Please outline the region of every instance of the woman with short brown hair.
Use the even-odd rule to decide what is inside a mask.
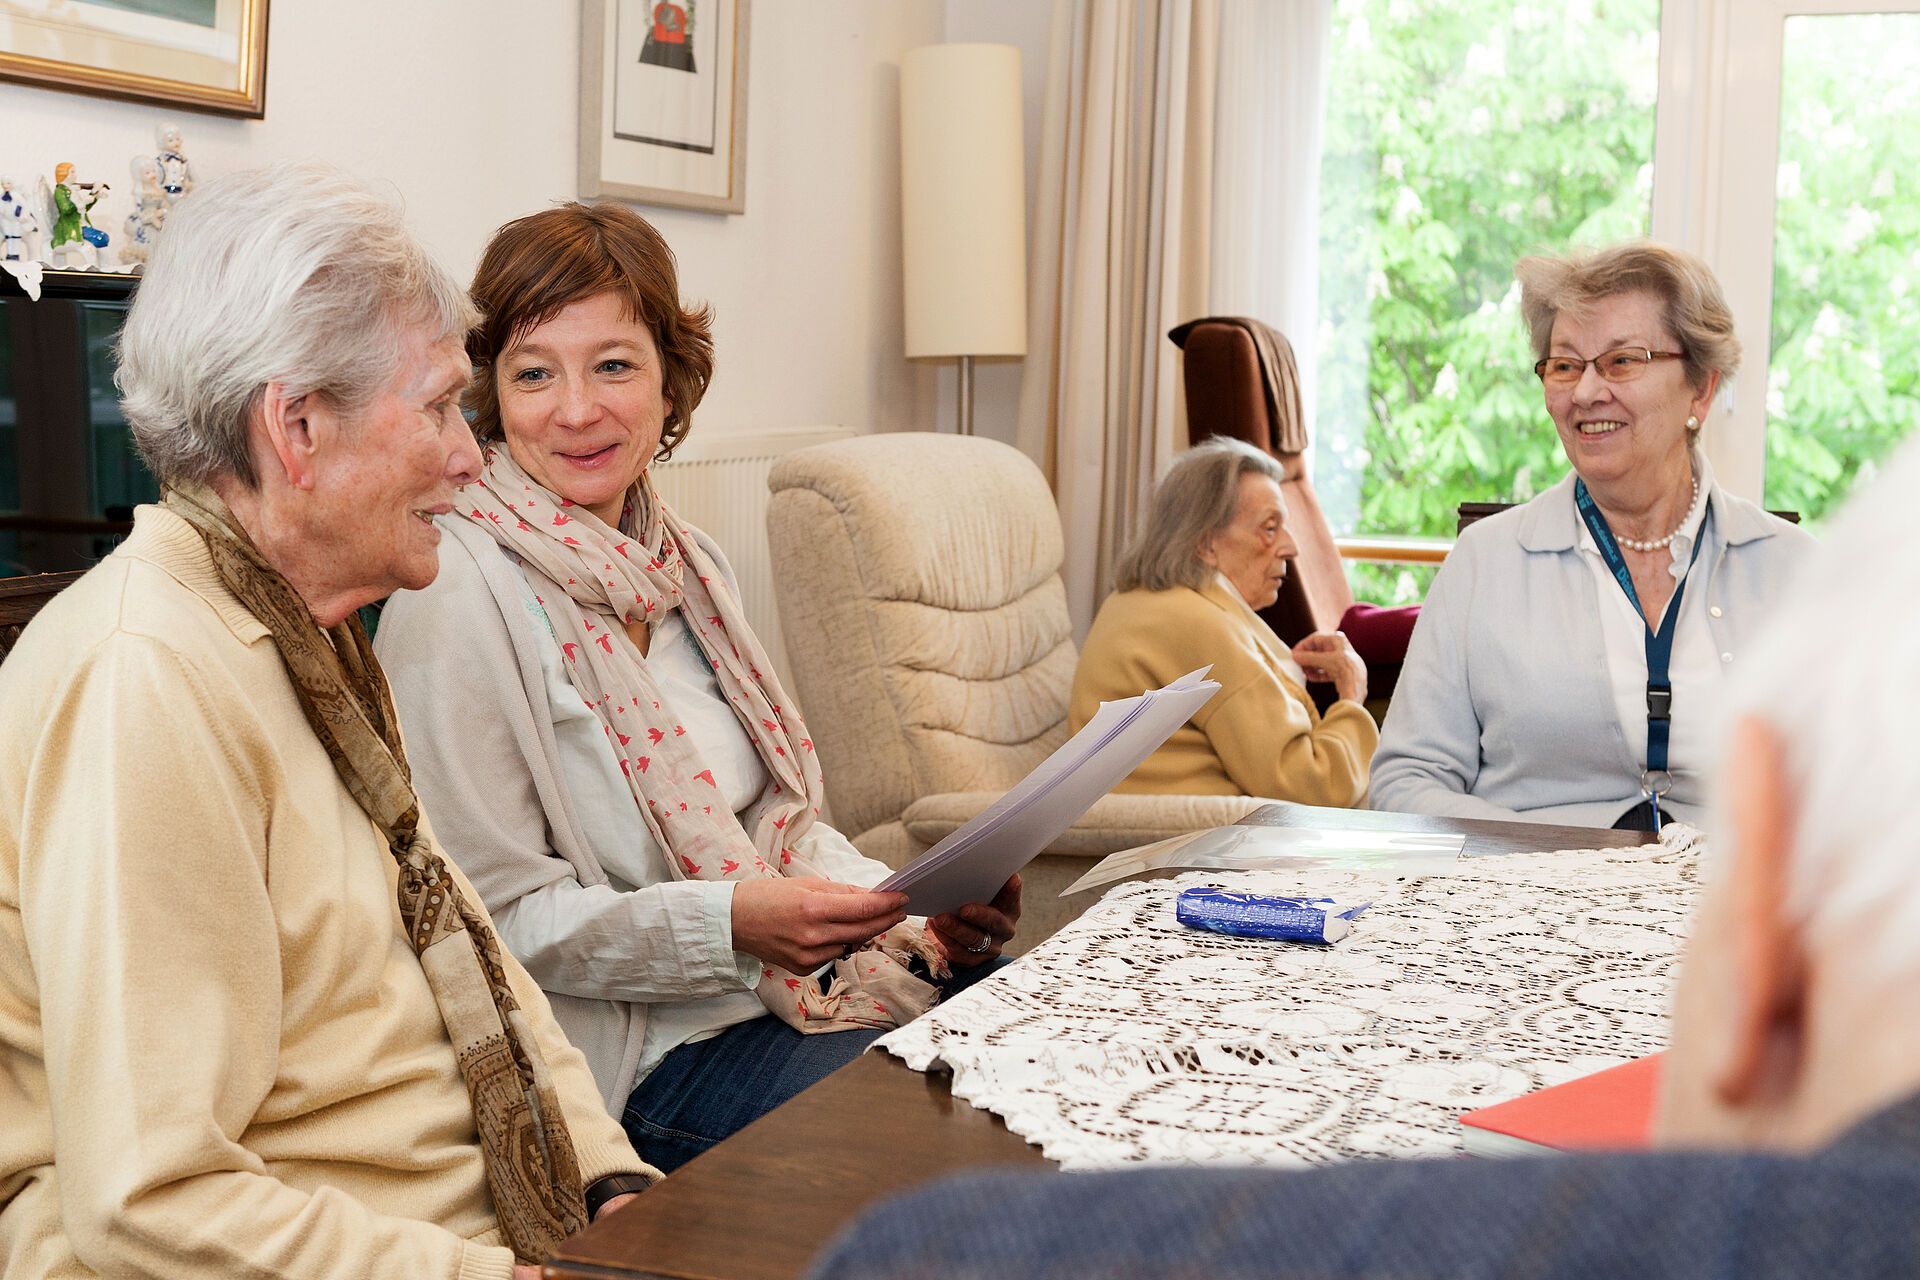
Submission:
[[[443,574],[428,590],[394,596],[377,635],[412,751],[416,782],[450,852],[482,892],[506,943],[541,983],[636,1145],[669,1170],[857,1055],[874,1038],[991,968],[1020,911],[1017,877],[993,901],[920,923],[904,918],[905,895],[867,890],[890,872],[820,819],[823,782],[808,732],[744,615],[732,573],[718,547],[659,500],[647,470],[683,439],[713,371],[707,309],[681,305],[672,253],[652,226],[622,206],[567,204],[503,226],[484,254],[471,292],[483,315],[467,348],[477,375],[468,399],[484,462],[444,529]]]

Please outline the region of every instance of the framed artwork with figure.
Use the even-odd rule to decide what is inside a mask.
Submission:
[[[644,204],[735,214],[745,210],[746,87],[750,0],[583,0],[580,126],[580,193],[584,199],[610,196]]]
[[[0,78],[43,87],[252,118],[264,117],[268,0],[0,0]]]

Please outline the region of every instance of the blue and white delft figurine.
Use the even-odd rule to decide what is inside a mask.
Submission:
[[[182,135],[178,126],[172,123],[164,123],[156,127],[156,139],[158,150],[155,160],[165,206],[169,207],[193,188],[195,181],[190,163],[184,155]]]
[[[0,176],[0,260],[19,262],[38,260],[38,243],[41,227],[33,209],[20,192],[15,192],[12,178]]]
[[[125,235],[119,254],[123,264],[145,263],[162,228],[167,210],[166,195],[160,183],[159,163],[155,157],[134,157],[131,163],[135,208],[127,217],[124,224]]]

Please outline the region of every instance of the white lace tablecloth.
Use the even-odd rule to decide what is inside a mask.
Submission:
[[[1458,1153],[1458,1114],[1664,1048],[1671,991],[1695,893],[1701,833],[1670,825],[1660,843],[1633,848],[1463,858],[1455,874],[1404,879],[1353,872],[1187,873],[1169,880],[1126,883],[1013,966],[876,1043],[916,1069],[951,1068],[953,1095],[994,1113],[1067,1169],[1103,1169],[1147,1163],[1285,1165],[1354,1158]],[[1173,915],[1177,890],[1196,884],[1374,902],[1342,943],[1326,948],[1188,930]]]

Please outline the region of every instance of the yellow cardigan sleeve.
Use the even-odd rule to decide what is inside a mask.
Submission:
[[[1366,800],[1370,762],[1379,738],[1373,718],[1356,702],[1336,702],[1322,718],[1303,689],[1285,679],[1252,627],[1264,625],[1242,607],[1187,588],[1117,593],[1104,602],[1088,637],[1075,678],[1071,707],[1072,727],[1084,725],[1102,700],[1131,696],[1205,665],[1222,688],[1141,770],[1153,774],[1144,786],[1138,773],[1129,782],[1138,790],[1244,794],[1330,807],[1355,807]],[[1265,641],[1275,653],[1282,651],[1277,641]]]
[[[1357,703],[1339,700],[1317,721],[1310,703],[1303,703],[1263,667],[1234,687],[1226,685],[1195,717],[1195,724],[1206,736],[1232,780],[1247,794],[1318,806],[1355,807],[1363,803],[1367,792],[1369,762],[1379,739],[1372,715]]]

